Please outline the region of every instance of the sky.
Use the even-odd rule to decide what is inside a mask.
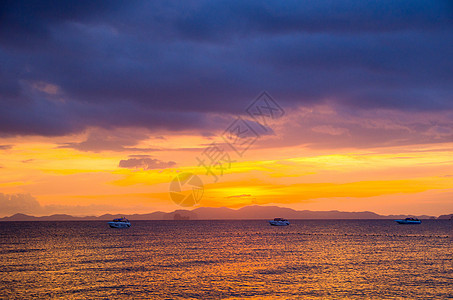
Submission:
[[[99,215],[105,213],[141,213],[182,209],[169,195],[172,180],[183,174],[195,174],[203,183],[203,193],[194,206],[238,208],[249,205],[275,205],[303,210],[373,211],[382,214],[427,214],[436,216],[453,212],[453,5],[451,1],[320,1],[3,1],[0,7],[0,217],[20,213],[39,215],[62,213],[77,215]],[[191,193],[191,186],[183,185],[184,193]]]

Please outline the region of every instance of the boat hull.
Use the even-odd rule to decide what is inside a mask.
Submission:
[[[399,224],[421,224],[421,222],[419,219],[418,221],[412,220],[394,220]]]
[[[290,225],[289,221],[269,221],[270,225],[275,226],[286,226]]]
[[[111,221],[113,222],[108,222],[109,226],[112,228],[127,228],[131,227],[131,224],[128,222],[115,222]]]

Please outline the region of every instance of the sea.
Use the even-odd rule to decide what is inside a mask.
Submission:
[[[0,222],[0,299],[278,299],[453,299],[453,222],[449,220],[425,220],[421,225],[399,225],[392,220],[292,220],[289,227],[271,227],[266,220],[226,220],[204,221],[181,220],[177,221],[132,221],[132,227],[127,229],[112,229],[103,221],[19,222]]]

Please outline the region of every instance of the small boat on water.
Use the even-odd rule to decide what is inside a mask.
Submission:
[[[274,218],[276,219],[272,220],[269,221],[270,225],[275,226],[286,226],[290,225],[289,221],[283,218]]]
[[[399,224],[421,224],[421,220],[420,220],[416,218],[407,218],[403,220],[394,220]]]
[[[113,220],[113,221],[108,222],[109,226],[112,228],[127,228],[131,227],[131,222],[130,224],[129,220],[124,217],[120,218],[118,218]]]

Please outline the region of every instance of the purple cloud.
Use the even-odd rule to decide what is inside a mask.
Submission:
[[[171,161],[165,162],[158,159],[148,158],[130,158],[126,160],[121,160],[119,163],[119,167],[123,168],[136,169],[150,170],[155,169],[163,169],[170,168],[176,165],[175,161]]]
[[[29,1],[10,1],[3,4],[0,29],[0,135],[35,135],[56,136],[82,132],[91,126],[109,129],[121,127],[138,127],[153,130],[222,130],[208,114],[245,115],[244,110],[262,90],[267,90],[285,109],[329,101],[355,109],[368,110],[379,108],[407,111],[436,111],[453,110],[453,70],[452,49],[453,8],[450,1],[370,1],[355,2],[246,1],[197,1],[185,2],[161,1],[111,1],[69,2],[39,1],[31,5]],[[76,147],[91,147],[85,144]]]

